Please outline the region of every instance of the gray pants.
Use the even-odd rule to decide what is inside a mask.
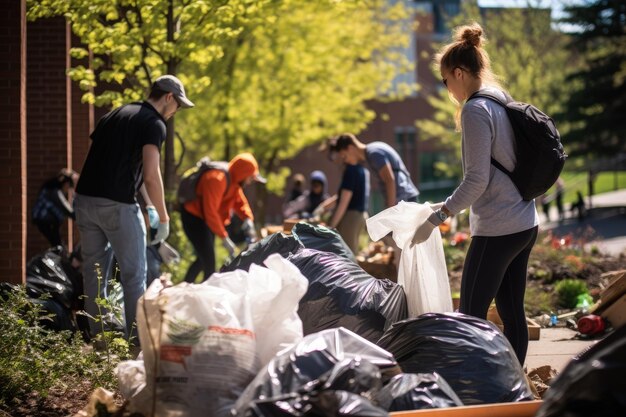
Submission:
[[[94,318],[107,312],[99,311],[94,299],[98,297],[105,298],[107,294],[107,284],[110,268],[105,268],[109,261],[111,248],[114,253],[120,268],[121,283],[124,295],[124,308],[126,327],[126,338],[138,334],[133,329],[136,318],[137,301],[144,294],[146,282],[146,230],[144,221],[138,205],[122,203],[103,198],[85,196],[76,194],[74,202],[76,221],[81,239],[81,250],[83,258],[83,274],[85,294],[85,311]],[[89,319],[91,335],[96,335],[101,329],[99,323]]]
[[[355,255],[358,254],[359,244],[359,237],[361,232],[364,228],[366,223],[367,214],[364,212],[353,210],[347,210],[337,226],[337,230],[345,242]]]

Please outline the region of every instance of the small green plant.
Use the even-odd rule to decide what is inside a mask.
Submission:
[[[585,281],[577,279],[565,279],[558,282],[555,287],[558,302],[560,306],[571,309],[576,307],[578,300],[578,296],[582,294],[587,294],[588,290]]]
[[[527,287],[525,297],[525,310],[529,316],[535,316],[550,311],[554,309],[554,297],[552,293],[536,287]]]
[[[83,339],[79,333],[72,334],[67,331],[59,332],[46,329],[43,324],[49,316],[42,309],[41,305],[33,303],[28,298],[24,287],[18,287],[15,291],[5,292],[0,299],[0,410],[10,410],[18,404],[24,402],[25,398],[33,393],[37,393],[41,399],[45,398],[52,387],[65,387],[71,384],[78,384],[86,378],[94,386],[102,386],[112,390],[116,385],[111,362],[103,361],[99,353],[86,351]]]

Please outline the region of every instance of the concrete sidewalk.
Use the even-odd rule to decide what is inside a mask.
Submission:
[[[577,332],[567,328],[555,327],[557,328],[541,328],[540,339],[535,341],[530,341],[526,361],[526,366],[528,371],[544,365],[549,365],[560,373],[574,356],[587,350],[601,339],[587,340],[583,340],[573,339]]]

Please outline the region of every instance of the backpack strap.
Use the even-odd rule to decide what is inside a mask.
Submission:
[[[466,101],[467,102],[473,99],[478,98],[484,98],[489,99],[497,103],[506,109],[507,108],[507,104],[513,101],[512,97],[506,93],[504,93],[507,100],[506,102],[494,94],[478,90],[471,95]],[[491,156],[491,164],[504,173],[513,181],[513,177],[511,172],[509,171],[501,164]]]
[[[505,95],[506,101],[501,100],[501,98],[494,94],[489,92],[485,91],[478,90],[471,95],[466,101],[467,102],[473,99],[478,98],[486,98],[496,102],[502,106],[506,107],[508,103],[514,101],[512,97],[508,94],[504,92],[502,93]]]

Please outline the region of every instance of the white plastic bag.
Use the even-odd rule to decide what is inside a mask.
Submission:
[[[406,294],[409,313],[409,317],[416,317],[427,312],[449,312],[453,310],[449,283],[440,230],[436,227],[429,239],[422,243],[411,247],[411,240],[418,225],[432,213],[428,204],[402,202],[383,211],[374,216],[367,219],[367,229],[370,236],[374,241],[380,240],[390,232],[397,246],[402,249],[398,273],[398,284],[402,285]]]
[[[227,416],[234,402],[262,365],[266,363],[279,351],[302,339],[302,324],[297,314],[298,302],[306,291],[308,282],[296,267],[279,255],[271,255],[266,262],[269,268],[254,266],[247,272],[242,270],[221,274],[215,274],[203,284],[182,284],[166,288],[159,279],[153,282],[139,302],[137,320],[139,336],[143,349],[145,378],[143,378],[140,361],[124,362],[118,366],[117,372],[121,392],[131,396],[129,411],[154,416]]]
[[[243,270],[212,275],[204,284],[239,292],[245,288],[249,298],[253,324],[257,334],[257,350],[262,367],[266,364],[280,351],[298,341],[302,338],[302,323],[297,313],[299,301],[306,292],[308,287],[308,281],[300,272],[298,268],[278,254],[272,254],[264,262],[267,268],[253,264],[247,273]]]

